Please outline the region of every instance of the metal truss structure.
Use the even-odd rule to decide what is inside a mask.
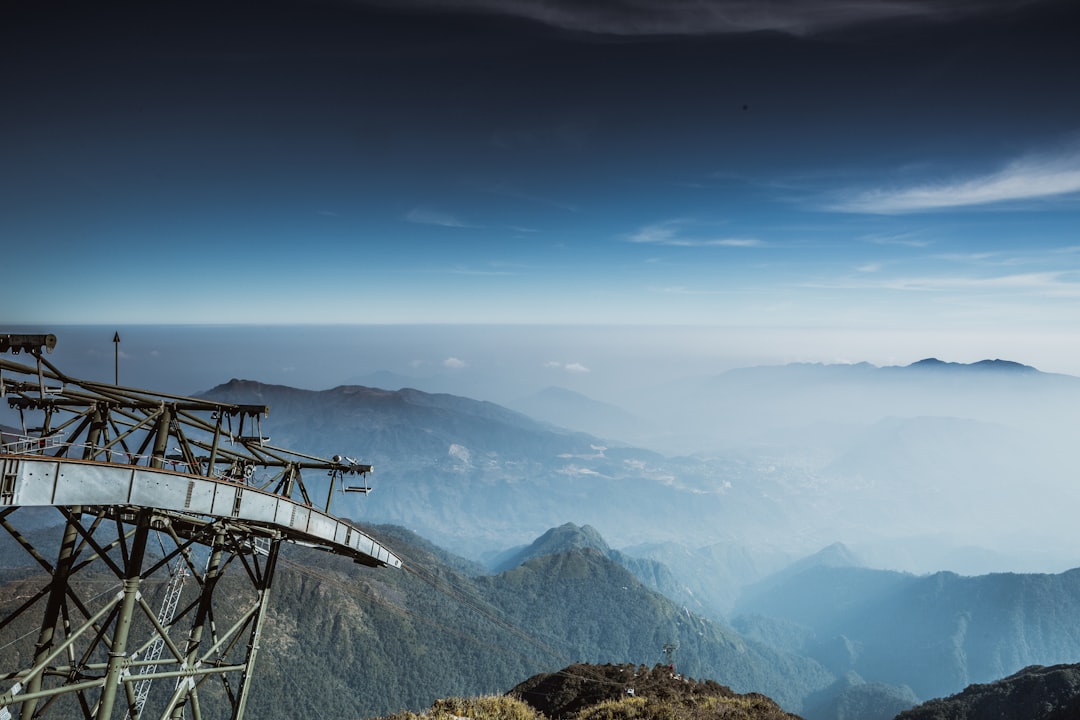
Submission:
[[[22,425],[0,434],[0,524],[41,570],[7,578],[11,596],[0,597],[0,720],[13,717],[162,718],[243,717],[266,620],[269,595],[282,542],[305,544],[371,566],[401,567],[398,558],[353,525],[329,513],[335,491],[366,491],[370,467],[343,456],[324,459],[271,446],[260,427],[268,408],[163,394],[67,377],[42,356],[57,343],[52,335],[0,335],[0,351],[33,356],[32,367],[0,357],[0,392]],[[346,487],[349,475],[365,479],[364,485]],[[321,482],[306,481],[302,472],[319,472]],[[61,526],[59,540],[41,528]]]

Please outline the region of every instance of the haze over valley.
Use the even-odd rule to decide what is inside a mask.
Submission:
[[[598,359],[589,372],[557,372],[571,381],[561,386],[542,349],[517,341],[525,328],[433,333],[424,328],[171,328],[122,328],[121,382],[225,400],[268,404],[272,414],[263,422],[274,443],[328,455],[344,453],[375,465],[379,491],[364,499],[342,498],[341,511],[369,521],[399,523],[466,556],[483,560],[566,522],[594,526],[616,547],[657,554],[670,543],[692,553],[745,557],[767,570],[840,541],[868,566],[915,572],[1059,572],[1075,566],[1076,529],[1070,517],[1080,492],[1073,480],[1080,429],[1080,379],[1003,359],[964,363],[926,359],[902,365],[796,363],[737,368],[679,376],[673,363],[652,383],[650,364],[626,358],[619,381],[598,378],[594,397],[589,383],[605,370],[596,345],[576,345],[575,352]],[[101,328],[63,333],[51,360],[74,376],[102,379],[117,371]],[[394,361],[380,342],[390,334],[420,355],[453,337],[465,358],[491,349],[489,364],[475,369],[469,360],[420,372],[414,359]]]

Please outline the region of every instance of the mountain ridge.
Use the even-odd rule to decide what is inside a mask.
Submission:
[[[770,379],[691,389],[688,406],[669,426],[705,438],[698,447],[722,442],[714,451],[666,455],[646,447],[612,443],[589,434],[553,426],[491,402],[409,389],[393,391],[347,385],[316,392],[235,379],[205,393],[220,400],[268,404],[272,414],[262,423],[273,444],[305,448],[318,455],[344,454],[375,466],[374,493],[360,503],[353,496],[338,501],[341,511],[384,523],[399,522],[471,558],[494,557],[564,523],[594,527],[617,546],[675,543],[695,548],[727,546],[727,558],[698,558],[715,567],[722,563],[751,583],[771,568],[768,561],[755,571],[756,558],[804,556],[840,539],[869,563],[920,572],[944,568],[976,574],[997,569],[1058,570],[1073,560],[1060,558],[1073,524],[1065,508],[1080,496],[1072,481],[1065,450],[1080,441],[1080,393],[1051,384],[1029,383],[1031,373],[972,374],[1000,378],[1000,388],[955,382],[934,373],[912,372],[911,385],[794,382],[794,391]],[[1034,528],[1044,537],[1021,537],[1019,528]],[[686,570],[680,583],[703,590]],[[1034,505],[1035,496],[1057,498],[1050,506]],[[657,424],[669,420],[656,405]]]
[[[899,714],[895,720],[1072,720],[1080,715],[1080,664],[1060,664],[1048,667],[1040,665],[1028,666],[1009,676],[987,683],[970,685],[962,691],[949,697],[931,700]]]
[[[497,574],[510,571],[534,559],[560,554],[581,549],[593,550],[629,571],[643,585],[696,612],[711,616],[710,607],[694,594],[692,590],[680,581],[665,564],[654,559],[645,557],[635,557],[611,548],[597,530],[589,525],[582,526],[566,523],[558,527],[550,529],[534,541],[531,545],[508,552],[491,564],[491,571]]]
[[[835,673],[854,671],[869,679],[910,686],[920,698],[944,696],[972,683],[988,682],[1030,665],[1069,662],[1080,653],[1080,631],[1071,620],[1080,610],[1080,568],[1054,574],[994,573],[969,577],[946,571],[922,575],[864,568],[817,566],[763,585],[743,598],[733,625],[748,637],[765,638],[768,631],[783,639],[784,628],[774,625],[757,626],[760,615],[792,625],[787,628],[790,644],[776,644],[786,650],[806,652]]]

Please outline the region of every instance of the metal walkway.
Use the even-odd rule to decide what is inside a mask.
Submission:
[[[162,718],[243,717],[266,620],[270,590],[282,542],[308,545],[371,567],[400,567],[400,560],[356,526],[330,513],[335,492],[370,490],[365,478],[372,468],[343,456],[325,459],[272,446],[262,434],[261,420],[269,408],[174,396],[67,377],[43,357],[57,342],[48,335],[0,335],[0,351],[30,354],[36,363],[27,366],[0,357],[0,394],[19,418],[20,427],[0,432],[0,524],[41,571],[8,579],[14,599],[0,599],[0,720],[13,717]],[[197,581],[183,592],[176,610],[159,619],[149,600],[161,596],[178,570]],[[42,509],[55,508],[54,534],[42,537]],[[318,471],[319,481],[306,481],[303,471]],[[350,477],[364,479],[363,485],[347,486]]]

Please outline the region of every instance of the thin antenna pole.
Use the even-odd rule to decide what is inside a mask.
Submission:
[[[114,336],[113,340],[114,344],[114,385],[119,385],[118,378],[119,352],[120,337],[118,331],[114,331]]]

